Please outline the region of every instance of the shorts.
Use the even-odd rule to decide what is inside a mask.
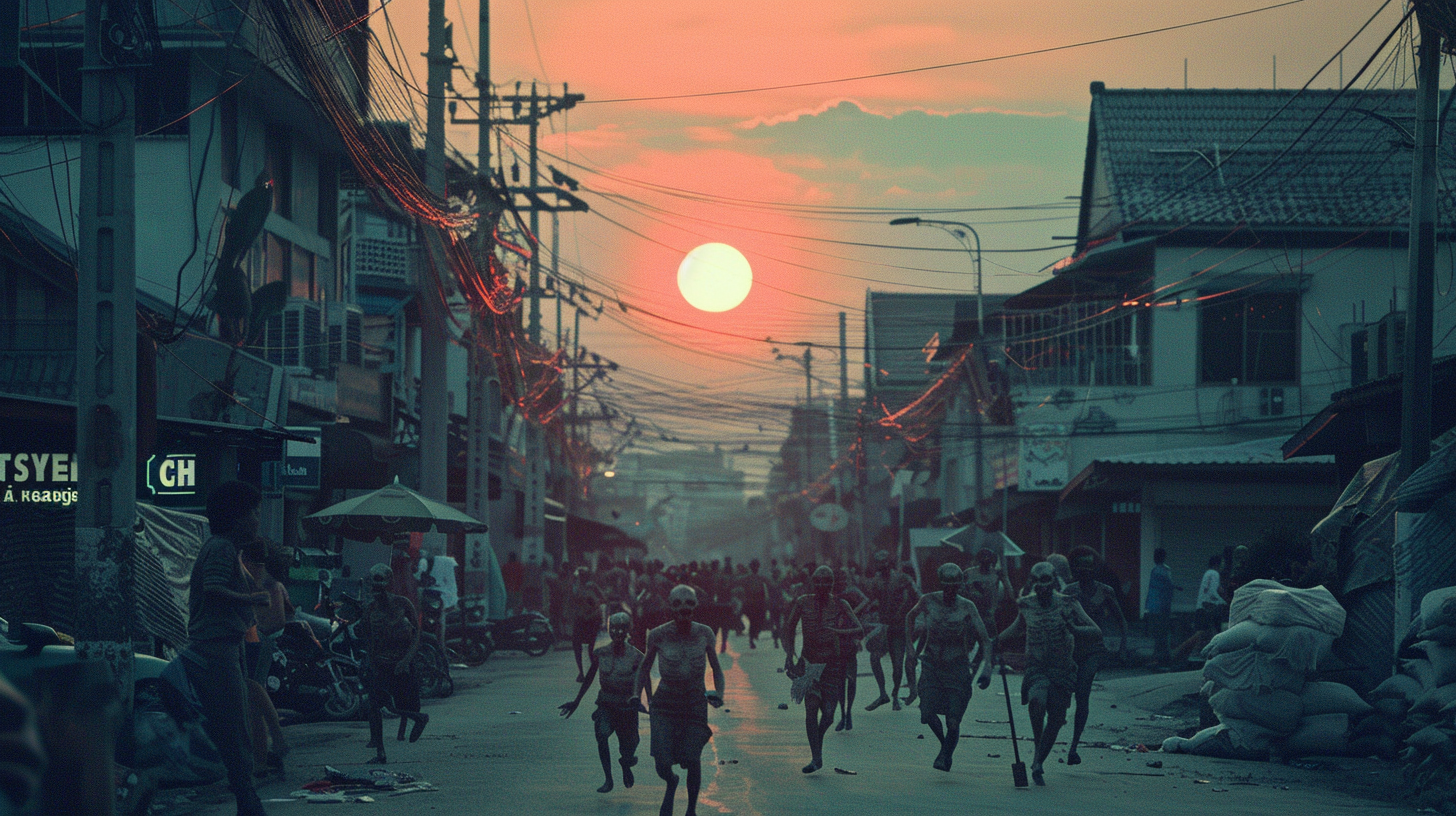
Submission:
[[[1021,693],[1022,704],[1026,705],[1034,698],[1044,699],[1048,709],[1064,711],[1070,704],[1074,690],[1077,674],[1076,664],[1071,664],[1067,667],[1052,668],[1029,666],[1023,678]]]
[[[805,693],[805,705],[809,705],[810,698],[816,698],[821,704],[836,705],[844,698],[846,675],[846,663],[841,659],[832,659],[827,662],[821,675]]]
[[[922,660],[920,677],[918,681],[919,705],[923,720],[931,715],[941,715],[958,719],[964,715],[972,694],[972,678],[968,666],[960,662],[953,666]]]
[[[639,723],[639,713],[635,707],[627,709],[614,708],[598,705],[592,715],[596,739],[605,740],[614,733],[619,737],[622,756],[633,756],[640,742]]]
[[[707,723],[707,700],[703,692],[696,691],[685,693],[664,690],[660,688],[653,694],[649,715],[650,730],[650,753],[658,763],[675,764],[687,767],[701,761],[701,753],[713,734]]]

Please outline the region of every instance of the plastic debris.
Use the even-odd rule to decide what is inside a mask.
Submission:
[[[835,773],[845,775],[857,775],[857,772],[852,771],[837,767],[833,769]]]

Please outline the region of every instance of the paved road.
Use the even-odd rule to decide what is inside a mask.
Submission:
[[[1190,816],[1289,813],[1405,815],[1416,811],[1351,794],[1381,789],[1399,770],[1370,760],[1325,760],[1308,768],[1130,752],[1120,746],[1142,741],[1151,744],[1181,724],[1141,709],[1135,696],[1175,698],[1196,679],[1150,685],[1148,677],[1108,681],[1095,698],[1088,738],[1101,746],[1083,749],[1084,764],[1072,768],[1056,762],[1066,751],[1058,747],[1047,768],[1047,787],[1018,790],[1012,786],[1004,700],[997,685],[973,698],[952,773],[931,769],[938,746],[913,709],[857,712],[854,731],[827,736],[824,771],[806,776],[798,770],[808,759],[801,707],[778,708],[788,697],[780,650],[752,650],[738,637],[723,661],[728,684],[724,708],[709,713],[715,736],[704,754],[704,784],[698,812],[774,816],[782,814],[1026,814],[1136,814]],[[602,779],[589,719],[591,695],[569,721],[557,717],[556,706],[575,695],[575,667],[568,652],[558,651],[537,659],[501,654],[482,667],[457,671],[459,690],[451,699],[426,702],[433,721],[420,743],[389,743],[391,769],[416,775],[439,785],[440,791],[381,798],[379,804],[337,806],[377,814],[592,814],[602,816],[655,813],[663,791],[649,758],[645,716],[637,787],[597,794]],[[281,797],[319,775],[324,764],[358,772],[369,768],[364,723],[292,725],[288,777],[263,786],[264,797]],[[153,813],[230,816],[232,805],[219,805],[216,787],[189,804],[166,796]],[[271,814],[310,813],[314,805],[284,801],[268,805]],[[859,707],[875,697],[873,678],[861,677]],[[680,786],[675,813],[682,813],[686,797]],[[1024,709],[1017,707],[1018,727],[1026,727]]]

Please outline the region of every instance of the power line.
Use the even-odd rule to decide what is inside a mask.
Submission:
[[[976,59],[832,79],[728,90],[668,95],[628,97],[586,101],[590,103],[604,104],[701,98],[765,92],[845,83],[997,62],[1102,44],[1173,31],[1265,12],[1300,3],[1304,0],[1287,0],[1276,4],[1250,10],[1184,23],[1068,44]]]

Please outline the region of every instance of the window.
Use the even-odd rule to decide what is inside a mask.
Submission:
[[[1288,383],[1297,381],[1299,372],[1299,302],[1297,292],[1275,292],[1215,298],[1204,303],[1199,309],[1199,336],[1200,384],[1231,383],[1237,384]]]
[[[1005,347],[1010,363],[1009,372],[1030,386],[1139,386],[1151,384],[1151,310],[1141,306],[1125,306],[1122,301],[1097,300],[1073,303],[1047,310],[1007,314]]]

